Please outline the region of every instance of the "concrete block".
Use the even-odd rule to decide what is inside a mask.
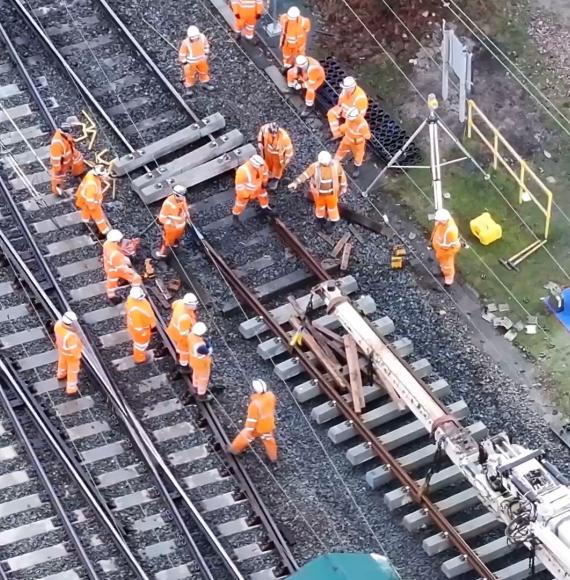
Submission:
[[[239,325],[240,332],[244,338],[249,339],[269,330],[263,319],[257,317],[246,320]],[[287,323],[293,313],[293,309],[291,305],[287,303],[270,311],[272,318],[281,325]],[[358,290],[358,284],[353,276],[346,276],[338,280],[340,290],[346,295],[352,294]],[[310,293],[296,300],[301,309],[306,309],[311,299]],[[315,297],[313,301],[313,306],[315,309],[323,306],[323,302],[319,297]]]
[[[506,535],[499,538],[475,549],[475,553],[485,562],[489,562],[503,557],[513,552],[517,547],[515,544],[508,541]],[[447,578],[453,578],[468,573],[472,568],[468,561],[463,556],[458,556],[443,563],[441,569]]]
[[[410,423],[382,435],[376,439],[389,450],[393,450],[429,435],[421,421],[415,420]],[[355,466],[366,462],[377,456],[369,444],[366,442],[357,445],[347,450],[346,456],[350,463]],[[466,402],[461,400],[448,406],[450,412],[460,419],[464,419],[468,414],[468,408]]]
[[[292,89],[288,86],[285,78],[283,74],[279,68],[274,65],[271,65],[265,68],[265,72],[276,86],[280,93],[284,94],[288,94],[292,92]]]
[[[274,338],[263,342],[258,345],[257,352],[262,359],[266,360],[283,353],[287,351],[287,346],[281,342],[281,338]],[[356,304],[362,311],[366,315],[373,313],[376,308],[375,302],[371,296],[366,295],[356,299]],[[313,321],[314,323],[332,330],[339,328],[341,325],[336,316],[329,314],[318,318]],[[293,331],[289,331],[287,335],[292,336]]]
[[[435,491],[445,488],[462,480],[463,476],[456,466],[452,465],[437,472],[433,475],[430,481],[430,490]],[[412,498],[403,486],[394,490],[387,492],[384,496],[384,502],[390,511],[394,510],[412,503]],[[420,487],[425,483],[425,478],[416,481]],[[373,481],[368,481],[367,475],[367,482],[372,489],[376,489],[373,484]]]
[[[466,510],[479,503],[477,492],[474,488],[470,487],[467,489],[452,495],[436,503],[437,508],[447,517]],[[404,527],[411,532],[416,532],[426,528],[431,524],[431,519],[424,509],[418,509],[404,516],[402,520]]]
[[[167,154],[174,152],[182,147],[216,131],[225,127],[225,120],[220,113],[216,113],[182,129],[150,144],[132,154],[128,154],[114,161],[113,166],[113,170],[116,175],[121,176],[133,171]]]
[[[325,423],[339,416],[339,412],[338,408],[333,401],[328,401],[312,409],[311,414],[312,419],[319,424]],[[363,385],[362,390],[365,403],[367,404],[379,398],[384,395],[383,390],[375,384],[371,385]],[[350,394],[346,394],[342,397],[345,402],[350,403],[352,402],[352,397]]]
[[[219,157],[179,174],[176,178],[176,183],[189,188],[236,168],[257,152],[252,144],[247,144],[244,146],[234,150]],[[144,203],[152,203],[160,200],[166,197],[170,191],[170,184],[166,181],[162,181],[146,187],[141,190],[139,194]]]
[[[409,409],[400,410],[394,402],[391,401],[379,407],[363,413],[361,417],[366,427],[372,429],[408,413]],[[352,425],[344,422],[330,428],[328,432],[329,438],[336,444],[346,441],[357,435]],[[450,387],[446,380],[439,380],[429,385],[431,392],[438,397],[446,396],[450,391]],[[378,388],[380,395],[386,395],[384,389]],[[317,407],[312,412],[316,412]]]
[[[158,181],[163,181],[169,179],[173,179],[182,172],[211,160],[240,146],[244,141],[244,137],[239,130],[235,129],[200,147],[193,150],[186,154],[139,177],[132,181],[132,189],[140,195],[142,188],[153,185]]]
[[[413,345],[412,341],[408,338],[403,338],[399,339],[392,343],[392,345],[396,350],[400,356],[405,357],[410,355],[413,351]]]
[[[531,577],[532,572],[528,564],[528,557],[521,560],[498,571],[494,571],[495,577],[499,580],[522,580]],[[545,570],[544,564],[537,559],[535,563],[535,572],[537,574]],[[537,577],[534,574],[532,577]]]
[[[484,534],[494,529],[503,523],[493,514],[489,512],[454,527],[465,538],[469,538]],[[439,533],[428,537],[423,540],[422,545],[425,552],[431,556],[438,554],[450,548],[451,546],[449,539],[441,533]]]
[[[408,471],[412,472],[432,462],[436,451],[436,445],[431,444],[404,456],[398,458],[399,463]],[[391,471],[386,465],[371,470],[371,476],[367,475],[367,479],[371,481],[378,487],[385,485],[392,480],[393,475]],[[485,425],[481,422],[477,422],[467,428],[476,440],[480,440],[489,434]]]

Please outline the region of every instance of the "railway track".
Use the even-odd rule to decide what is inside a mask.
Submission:
[[[182,405],[179,397],[186,389],[180,380],[166,376],[173,364],[167,349],[155,348],[149,364],[137,370],[129,357],[116,355],[129,352],[128,338],[123,329],[123,306],[108,307],[104,299],[99,248],[93,236],[88,235],[69,203],[47,194],[47,179],[28,179],[23,175],[22,166],[41,166],[54,122],[42,96],[29,85],[31,101],[8,104],[3,121],[14,123],[10,110],[18,106],[26,123],[34,127],[34,142],[21,138],[27,131],[19,125],[12,135],[13,147],[3,159],[13,176],[9,182],[2,181],[3,205],[3,231],[8,232],[17,248],[10,263],[29,286],[36,288],[45,318],[53,322],[68,305],[78,312],[89,345],[86,365],[95,376],[93,383],[82,380],[82,397],[68,402],[53,375],[55,353],[46,332],[34,315],[29,316],[29,304],[19,302],[9,283],[6,287],[6,301],[15,304],[4,311],[10,324],[1,337],[16,350],[9,351],[38,397],[45,398],[89,473],[126,528],[147,575],[168,578],[277,578],[295,569],[295,563],[277,525],[272,520],[245,470],[232,458],[225,458],[219,451],[228,441],[211,406],[200,405],[199,413]],[[22,102],[28,95],[22,90],[25,54],[17,64],[4,63],[5,85]],[[114,130],[131,153],[135,149],[116,125]],[[55,294],[57,305],[40,292],[43,285]],[[57,405],[69,407],[69,412],[57,413]],[[26,263],[33,263],[33,272],[24,273]],[[24,356],[19,348],[23,343],[31,356]],[[169,347],[163,328],[160,335]]]

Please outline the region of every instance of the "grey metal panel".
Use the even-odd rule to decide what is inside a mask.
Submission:
[[[146,488],[145,490],[141,490],[128,494],[114,498],[112,501],[117,511],[121,511],[121,510],[155,501],[155,498],[152,497],[152,491]]]
[[[19,305],[8,308],[4,308],[0,310],[0,322],[6,322],[10,320],[14,320],[20,318],[29,314],[28,305],[24,304]]]
[[[0,546],[4,546],[23,540],[35,537],[35,536],[48,533],[56,529],[51,518],[35,521],[21,526],[0,531]]]
[[[106,291],[105,285],[105,281],[99,282],[87,285],[80,288],[72,289],[69,291],[72,302],[79,302],[87,299],[92,297],[104,295]]]
[[[58,415],[63,416],[74,414],[91,408],[94,406],[94,400],[89,396],[82,396],[82,397],[70,400],[55,406],[55,409]]]
[[[44,352],[40,353],[18,360],[18,365],[22,371],[29,370],[43,366],[51,364],[57,361],[58,356],[56,350],[51,350]]]
[[[5,349],[35,341],[46,337],[46,332],[43,327],[35,327],[30,329],[12,334],[4,336],[0,339],[1,348]]]
[[[475,549],[475,553],[485,562],[489,562],[505,556],[513,552],[518,547],[513,543],[509,542],[505,535],[497,539]],[[441,569],[447,578],[453,578],[463,574],[467,574],[472,568],[468,561],[462,555],[443,562]]]
[[[142,176],[135,179],[131,185],[134,191],[140,194],[143,188],[153,185],[157,182],[161,182],[170,179],[176,180],[176,176],[183,172],[213,159],[240,146],[244,142],[244,137],[239,130],[235,129],[228,133],[217,138],[213,141],[193,150],[186,154]]]
[[[3,98],[8,98],[20,94],[21,92],[17,84],[8,84],[6,85],[0,86],[0,98],[5,99]]]
[[[169,569],[163,570],[159,572],[154,575],[154,580],[184,580],[188,578],[192,578],[194,575],[190,569],[191,564],[184,564]]]
[[[195,141],[206,135],[210,134],[225,127],[225,120],[220,113],[216,113],[177,132],[171,134],[164,138],[149,144],[141,150],[138,151],[133,154],[128,154],[116,160],[113,164],[113,169],[115,174],[120,176],[144,166],[144,165]]]
[[[378,441],[391,451],[401,446],[412,442],[418,439],[429,435],[422,422],[417,419],[409,423],[378,437]],[[347,450],[346,457],[352,465],[359,465],[376,457],[375,452],[367,442],[357,445]],[[463,399],[448,406],[449,411],[455,416],[461,419],[465,418],[468,413],[467,405]]]
[[[256,557],[260,556],[264,553],[257,543],[253,543],[247,545],[238,547],[233,550],[235,557],[236,561],[240,562]]]
[[[237,534],[245,531],[250,530],[259,526],[250,526],[247,522],[247,517],[241,517],[234,520],[217,525],[217,529],[220,537],[225,537]]]
[[[214,468],[209,470],[189,476],[184,479],[185,485],[190,489],[194,489],[206,485],[217,482],[222,481],[230,476],[222,476],[217,468]]]
[[[288,85],[282,72],[274,65],[270,65],[264,69],[266,74],[268,75],[271,80],[276,86],[280,93],[287,94],[291,93],[292,91]]]
[[[27,189],[29,185],[35,186],[50,182],[50,177],[48,171],[42,170],[34,173],[26,173],[26,183],[19,177],[9,180],[11,188],[15,191],[21,191]]]
[[[50,256],[60,255],[75,250],[94,245],[95,241],[88,235],[82,235],[69,238],[63,241],[50,244],[47,245],[47,255]]]
[[[124,315],[125,311],[125,307],[123,303],[112,306],[103,308],[86,313],[82,317],[86,324],[93,324],[108,320],[114,318],[119,317]]]
[[[58,276],[63,279],[76,276],[84,273],[102,268],[102,261],[100,257],[95,257],[82,260],[63,266],[57,268]]]
[[[168,414],[181,410],[183,407],[179,398],[172,398],[167,400],[161,401],[155,404],[150,406],[143,409],[143,420],[158,417],[163,415]]]
[[[81,452],[82,461],[85,465],[101,460],[107,459],[121,454],[125,452],[124,441],[118,441],[91,449],[83,452]]]
[[[361,417],[366,427],[372,429],[411,412],[407,408],[402,410],[392,401],[387,403],[369,411],[363,413]],[[328,432],[329,438],[336,444],[346,441],[358,434],[346,421],[331,427]],[[449,384],[445,381],[437,381],[428,386],[432,393],[439,397],[449,394],[450,390]],[[376,388],[381,394],[385,394],[385,390]],[[315,412],[318,407],[312,410]]]
[[[189,422],[184,422],[158,429],[153,431],[155,441],[159,443],[186,436],[193,434],[195,431],[194,427]]]
[[[0,285],[0,297],[5,295],[10,294],[14,291],[14,289],[11,282],[1,282]]]
[[[50,379],[39,381],[34,383],[33,386],[34,389],[37,394],[43,394],[57,390],[62,388],[62,384],[55,378],[50,378]]]
[[[529,567],[528,562],[528,558],[524,559],[498,571],[493,572],[497,580],[522,580],[531,577],[532,570]],[[535,572],[538,573],[545,570],[545,566],[537,559],[535,566]]]
[[[15,557],[5,559],[4,561],[12,572],[30,568],[42,564],[46,562],[50,562],[56,559],[66,557],[68,553],[64,543],[59,544],[31,552],[26,553]]]
[[[163,373],[159,375],[154,376],[148,379],[145,379],[139,383],[138,388],[139,393],[149,392],[153,390],[157,390],[163,387],[168,384],[168,380],[167,375]]]
[[[234,497],[234,492],[228,492],[223,494],[217,495],[213,497],[205,499],[200,502],[201,510],[203,512],[209,512],[213,511],[234,505],[237,503],[242,503],[246,499],[237,502]]]
[[[98,340],[100,344],[103,348],[111,348],[130,341],[130,337],[129,333],[127,329],[122,329],[122,330],[100,336]]]
[[[165,526],[166,523],[161,514],[156,514],[148,516],[136,520],[131,524],[135,531],[140,533],[153,530]]]
[[[0,462],[10,460],[14,458],[18,455],[17,451],[15,447],[11,445],[7,445],[9,446],[1,447],[0,450]]]
[[[14,107],[6,108],[5,111],[0,111],[0,124],[11,120],[15,120],[33,114],[29,104],[22,104]]]
[[[33,509],[41,507],[43,504],[39,494],[34,494],[26,496],[17,499],[0,503],[0,518],[6,517]]]
[[[138,478],[140,476],[137,465],[131,465],[129,466],[101,474],[97,476],[98,486],[99,488],[103,488],[134,479]]]
[[[77,211],[38,222],[32,224],[32,226],[36,232],[40,234],[58,230],[63,228],[82,223],[81,220],[81,215],[79,211]]]
[[[71,427],[66,429],[69,439],[73,441],[110,431],[110,428],[107,422],[103,421],[94,421],[73,427]]]
[[[268,330],[267,325],[257,317],[241,322],[239,328],[240,332],[244,338],[249,339],[254,337]],[[287,323],[294,312],[292,306],[287,303],[270,311],[272,318],[281,325]],[[340,290],[346,295],[348,295],[358,290],[358,285],[355,278],[349,275],[338,280]],[[301,309],[306,309],[312,297],[308,294],[297,299],[297,303]],[[318,296],[313,299],[313,306],[315,309],[323,306],[323,300]]]
[[[172,553],[176,551],[176,544],[175,540],[165,540],[167,541],[160,542],[150,545],[138,550],[138,553],[143,557],[149,559],[165,556]]]
[[[194,447],[184,449],[168,454],[168,460],[171,465],[176,466],[189,463],[207,457],[209,454],[208,449],[206,444],[202,444]]]
[[[189,188],[203,182],[211,179],[235,168],[256,153],[256,149],[250,144],[247,144],[242,147],[234,150],[215,159],[193,168],[186,172],[179,174],[176,179],[177,183],[185,187]],[[156,185],[143,188],[139,194],[144,203],[152,203],[160,200],[168,195],[170,188],[169,183],[164,183],[160,187],[158,183]]]

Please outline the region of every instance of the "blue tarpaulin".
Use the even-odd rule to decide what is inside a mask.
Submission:
[[[564,310],[560,312],[555,312],[548,302],[548,299],[544,299],[544,303],[549,310],[560,322],[565,328],[570,333],[570,287],[562,290],[562,296],[564,300],[565,306]]]

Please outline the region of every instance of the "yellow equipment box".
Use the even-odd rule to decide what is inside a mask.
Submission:
[[[502,237],[502,227],[496,223],[488,212],[485,212],[470,221],[470,225],[471,231],[475,237],[477,237],[482,245],[489,245]]]

